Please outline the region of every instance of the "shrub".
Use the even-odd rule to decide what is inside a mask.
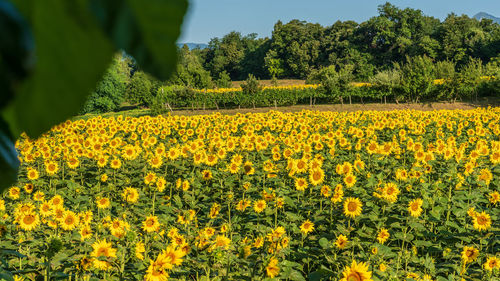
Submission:
[[[130,83],[127,88],[126,95],[126,99],[129,103],[134,104],[140,106],[146,106],[150,104],[153,97],[151,90],[153,86],[151,81],[148,75],[141,71],[139,71],[134,74]]]
[[[417,102],[421,99],[427,97],[431,90],[434,81],[433,70],[433,63],[431,59],[426,56],[407,57],[407,55],[405,64],[395,64],[395,69],[401,72],[401,89],[403,96],[406,101],[410,101]]]
[[[245,104],[249,104],[251,103],[255,108],[255,101],[257,100],[257,96],[262,92],[262,87],[259,82],[255,77],[254,75],[250,74],[249,74],[248,78],[241,85],[242,90],[243,98],[242,102]]]

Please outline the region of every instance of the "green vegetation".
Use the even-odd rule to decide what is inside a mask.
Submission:
[[[125,79],[124,101],[130,104],[156,108],[153,112],[163,112],[174,107],[203,108],[273,106],[307,103],[354,102],[376,101],[387,102],[401,102],[474,100],[481,96],[493,96],[498,95],[500,51],[500,25],[486,19],[479,21],[464,15],[451,14],[443,21],[424,15],[422,11],[408,8],[402,10],[387,2],[379,7],[379,15],[359,24],[353,21],[337,21],[331,27],[294,20],[284,24],[280,21],[275,24],[271,38],[257,38],[256,34],[242,35],[238,32],[232,32],[221,38],[215,38],[210,41],[208,48],[190,50],[186,45],[179,49],[177,72],[172,78],[161,83],[155,80],[156,87],[147,87],[148,82],[139,82],[138,79],[151,79],[132,69],[128,79],[143,86],[131,87]],[[278,78],[306,79],[307,83],[321,84],[320,88],[270,88],[260,89],[254,85],[251,89],[223,89],[231,87],[231,80],[243,80],[249,77],[257,79],[271,79],[276,82]],[[105,104],[112,104],[108,100],[114,100],[114,91],[100,91],[100,86],[114,83],[100,84],[96,93],[109,93],[109,97]],[[116,90],[123,92],[123,85],[117,85]],[[107,110],[117,110],[117,106],[108,106]],[[117,80],[107,74],[104,79]],[[221,89],[209,92],[200,89]],[[103,111],[99,107],[94,112]]]

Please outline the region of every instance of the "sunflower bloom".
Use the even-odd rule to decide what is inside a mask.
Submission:
[[[500,269],[500,259],[494,256],[490,256],[492,257],[488,257],[486,261],[483,265],[484,269],[490,271],[494,270],[495,269]]]
[[[354,259],[351,265],[352,266],[346,266],[343,272],[342,271],[343,278],[339,281],[374,281],[371,279],[372,273],[372,272],[368,270],[368,265],[363,262],[357,263]]]
[[[304,221],[300,227],[301,232],[305,235],[306,235],[314,230],[314,222],[313,224],[310,220],[306,220],[305,223]]]
[[[461,254],[462,259],[464,263],[464,264],[473,262],[474,261],[477,259],[479,252],[479,250],[478,250],[473,247],[464,246],[463,250]]]
[[[390,235],[387,229],[383,228],[381,228],[378,233],[377,235],[377,239],[380,244],[384,244],[386,242]]]
[[[419,198],[409,201],[408,210],[409,211],[411,216],[415,217],[419,217],[421,214],[423,210],[422,208],[423,200]]]
[[[336,241],[335,244],[338,247],[336,248],[342,249],[346,247],[344,246],[346,246],[348,242],[348,238],[342,234],[338,236]]]
[[[484,212],[479,213],[479,212],[475,214],[475,215],[473,218],[473,225],[476,230],[483,231],[484,229],[484,231],[488,230],[491,226],[491,219],[490,215],[483,211]]]
[[[344,214],[353,218],[355,218],[357,216],[361,215],[362,209],[362,203],[358,198],[354,198],[350,197],[348,199],[347,197],[344,203]]]
[[[143,221],[143,230],[147,231],[148,233],[158,231],[160,226],[157,216],[155,216],[151,215],[147,217],[145,221]]]
[[[278,260],[274,257],[272,257],[266,267],[266,273],[268,277],[273,278],[279,274],[280,268],[276,265],[278,264]]]

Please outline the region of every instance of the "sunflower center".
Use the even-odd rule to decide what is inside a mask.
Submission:
[[[30,225],[28,224],[32,224],[35,220],[35,217],[32,215],[26,215],[23,220],[24,223]]]
[[[419,207],[418,203],[414,202],[416,203],[412,203],[411,207],[412,211],[417,211]]]
[[[103,256],[108,256],[108,249],[104,248],[99,248],[97,252],[97,255],[98,257]]]
[[[349,202],[347,208],[348,206],[348,211],[353,212],[357,209],[357,204],[354,202]]]
[[[73,224],[74,220],[72,217],[68,217],[65,219],[65,223],[68,225],[69,225]]]
[[[361,277],[358,272],[353,272],[348,275],[350,276],[347,276],[346,280],[349,281],[360,281],[362,280]]]
[[[477,219],[478,224],[482,225],[486,224],[486,218],[482,216],[478,216]]]
[[[245,173],[249,173],[251,170],[251,166],[247,165],[244,166]]]

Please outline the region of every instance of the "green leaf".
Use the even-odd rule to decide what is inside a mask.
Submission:
[[[296,281],[306,281],[306,280],[300,272],[296,270],[292,270],[288,278],[291,280]]]
[[[111,60],[112,49],[90,14],[84,1],[47,0],[47,1],[32,1],[32,12],[31,17],[36,48],[36,65],[34,74],[24,82],[16,98],[6,110],[5,115],[17,137],[24,130],[31,137],[37,137],[52,126],[65,120],[69,117],[78,113],[91,90],[95,87]]]
[[[136,58],[146,71],[156,75],[161,79],[167,79],[175,68],[177,59],[176,52],[177,48],[175,44],[180,33],[184,15],[187,10],[188,4],[186,0],[152,0],[148,1],[136,0],[127,0],[133,11],[134,15],[137,20],[138,27],[142,34],[148,53],[151,53],[150,61],[147,62],[148,56],[137,56]]]
[[[184,15],[187,10],[188,4],[187,0],[151,0],[147,1],[133,0],[124,1],[112,0],[103,1],[101,0],[90,0],[92,9],[96,15],[102,27],[117,48],[124,50],[135,58],[141,68],[165,81],[175,69],[177,57],[177,48],[175,43],[180,33]]]
[[[320,238],[319,241],[318,240],[320,246],[324,249],[330,248],[329,247],[329,243],[328,239],[327,239],[323,237],[324,238]]]

